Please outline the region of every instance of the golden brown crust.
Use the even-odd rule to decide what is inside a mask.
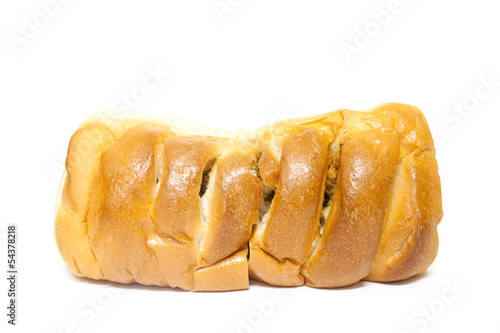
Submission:
[[[324,229],[317,247],[303,267],[302,273],[306,278],[306,284],[315,287],[335,287],[348,285],[357,282],[368,275],[373,257],[377,248],[384,215],[397,170],[398,158],[399,134],[392,132],[380,134],[372,130],[370,134],[364,131],[351,133],[344,138],[336,191],[333,200],[333,204],[325,224]]]
[[[323,199],[328,159],[328,148],[330,137],[317,130],[302,126],[289,126],[281,139],[281,150],[279,174],[279,180],[275,187],[276,191],[268,215],[266,223],[257,228],[264,228],[263,232],[257,229],[250,241],[250,272],[261,280],[273,284],[292,286],[304,281],[300,273],[300,267],[311,252],[313,243],[319,232],[318,222]],[[258,247],[262,249],[259,253],[258,257],[253,255]],[[294,272],[295,277],[289,270]],[[286,263],[281,265],[276,263]]]
[[[249,259],[249,277],[255,280],[273,285],[282,286],[299,286],[304,284],[304,279],[300,272],[301,266],[288,260],[284,260],[280,261],[267,253],[258,246],[253,245],[251,240],[249,248],[251,255]]]
[[[248,262],[247,260],[248,250],[246,247],[211,266],[197,268],[194,273],[194,285],[192,289],[194,291],[220,291],[235,290],[248,289],[249,285],[248,268]]]
[[[99,164],[101,154],[105,147],[115,140],[113,133],[105,126],[98,122],[75,131],[70,141],[66,162],[66,175],[64,179],[64,185],[62,189],[61,202],[56,214],[55,225],[55,238],[60,252],[65,262],[72,272],[80,276],[86,276],[96,279],[102,278],[102,273],[89,242],[86,219],[88,210],[92,182]]]
[[[250,172],[250,168],[257,159],[257,155],[252,156],[243,154],[239,152],[232,152],[219,158],[214,166],[216,170],[213,193],[210,203],[210,208],[201,254],[205,264],[209,265],[213,264],[235,252],[239,248],[246,247],[253,225],[258,222],[259,215],[258,211],[262,201],[262,185],[260,180]]]
[[[437,226],[442,216],[440,183],[432,138],[425,119],[419,110],[409,105],[391,103],[382,105],[368,112],[341,110],[320,116],[283,121],[253,132],[225,134],[193,127],[191,136],[189,125],[158,119],[95,117],[85,122],[70,140],[62,189],[59,195],[55,232],[57,245],[66,264],[77,275],[120,282],[177,287],[188,290],[211,291],[247,289],[249,277],[274,285],[291,286],[337,287],[352,284],[362,279],[374,281],[394,281],[408,278],[424,271],[434,261],[438,246]]]
[[[407,155],[401,162],[390,208],[387,213],[377,252],[372,264],[371,271],[366,280],[377,281],[396,281],[405,279],[421,273],[429,266],[437,255],[438,245],[437,225],[442,218],[441,201],[441,191],[434,151],[424,150]]]
[[[281,167],[279,181],[270,211],[266,229],[262,239],[262,248],[279,260],[288,259],[293,262],[300,263],[304,261],[310,253],[316,229],[323,197],[325,177],[327,166],[327,150],[329,142],[328,138],[320,132],[307,128],[301,128],[285,136],[282,140]],[[282,233],[287,233],[288,237],[284,238]]]

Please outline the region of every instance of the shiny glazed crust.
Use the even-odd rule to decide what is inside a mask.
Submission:
[[[398,281],[420,274],[431,264],[437,254],[438,245],[437,226],[442,216],[440,183],[432,138],[423,114],[413,106],[391,103],[363,112],[340,110],[319,116],[282,121],[253,131],[220,132],[171,118],[155,117],[143,114],[118,117],[111,111],[90,116],[73,135],[69,145],[65,172],[57,198],[55,236],[60,253],[70,270],[78,276],[127,283],[176,287],[196,291],[218,291],[249,288],[249,278],[279,286],[309,286],[323,288],[347,286],[362,280],[379,281]]]

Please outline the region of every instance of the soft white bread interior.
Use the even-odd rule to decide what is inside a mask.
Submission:
[[[424,117],[418,109],[410,105],[390,103],[362,112],[341,110],[314,117],[286,120],[251,131],[221,132],[177,119],[134,113],[124,117],[112,111],[91,115],[70,139],[65,171],[57,198],[55,233],[58,248],[68,267],[76,275],[119,282],[176,287],[188,290],[218,291],[249,288],[249,278],[280,286],[305,285],[322,288],[346,286],[361,280],[382,281],[402,280],[423,272],[434,261],[438,246],[437,226],[442,216],[440,183],[432,138]]]

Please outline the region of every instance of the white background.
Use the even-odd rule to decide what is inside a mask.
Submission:
[[[419,1],[401,0],[395,11],[389,0],[363,1],[291,1],[223,0],[227,11],[218,13],[213,1],[73,1],[50,8],[53,16],[48,18],[38,1],[2,1],[0,7],[0,127],[1,244],[0,325],[10,332],[106,332],[111,331],[170,332],[236,332],[245,321],[243,332],[315,331],[356,332],[372,331],[395,332],[500,332],[499,244],[500,228],[498,124],[500,120],[500,9],[498,1]],[[439,227],[440,251],[433,265],[422,276],[394,284],[359,283],[353,287],[330,290],[273,288],[253,283],[248,291],[217,293],[195,293],[136,285],[122,286],[76,278],[67,270],[56,248],[53,233],[55,195],[70,136],[87,115],[114,106],[122,95],[137,91],[150,70],[163,72],[156,87],[140,97],[133,109],[190,120],[219,129],[254,128],[278,119],[328,112],[339,108],[368,109],[385,102],[401,102],[415,105],[423,111],[435,135],[443,191],[444,217]],[[18,224],[18,327],[7,326],[6,244],[6,227],[10,222]],[[386,13],[391,8],[392,14],[378,24],[373,13]],[[268,307],[273,291],[283,302]],[[358,52],[346,57],[342,50],[348,44]],[[96,297],[98,311],[87,305]],[[364,38],[359,31],[368,29],[370,36]],[[268,305],[265,313],[255,303]],[[448,285],[459,284],[453,292]]]

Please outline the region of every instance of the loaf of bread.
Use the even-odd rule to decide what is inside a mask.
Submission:
[[[322,288],[342,287],[362,281],[399,281],[422,273],[435,259],[438,247],[437,226],[442,217],[441,190],[433,141],[424,115],[414,106],[390,103],[368,111],[340,110],[322,115],[281,121],[252,131],[221,132],[173,118],[156,117],[140,113],[106,111],[93,115],[86,119],[70,140],[63,178],[58,192],[55,225],[55,237],[62,258],[73,273],[79,276],[116,282],[175,287],[195,291],[219,291],[249,288],[249,278],[277,286],[308,286]]]

